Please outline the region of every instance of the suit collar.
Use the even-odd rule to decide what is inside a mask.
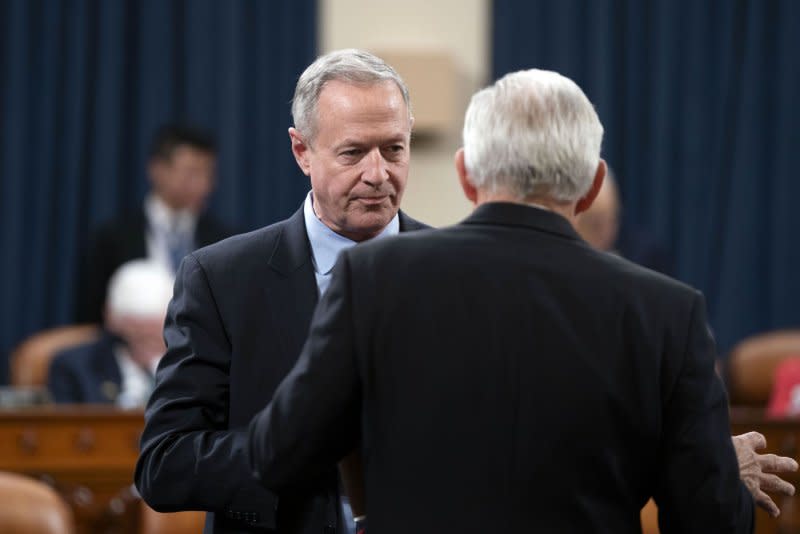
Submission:
[[[268,262],[271,267],[281,274],[288,275],[310,261],[310,249],[304,219],[302,206],[281,226],[281,234],[276,240]]]
[[[120,391],[122,383],[122,375],[114,354],[114,349],[117,344],[123,343],[120,338],[105,330],[92,348],[91,363],[94,380],[97,384],[100,390],[99,395],[110,402],[114,402]]]
[[[399,212],[400,232],[416,231],[430,228],[429,226],[414,219],[408,216],[401,210]]]
[[[461,224],[472,224],[510,226],[525,227],[577,240],[582,240],[568,220],[555,212],[527,205],[504,202],[490,202],[479,205],[470,216],[465,219]]]
[[[270,254],[269,265],[279,273],[287,275],[295,271],[307,263],[311,263],[310,247],[304,219],[303,207],[301,206],[282,226],[281,233]],[[400,210],[399,215],[400,232],[415,231],[428,228],[428,226],[408,216]]]

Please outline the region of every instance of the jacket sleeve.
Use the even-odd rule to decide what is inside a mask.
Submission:
[[[193,253],[184,259],[177,273],[173,297],[168,309],[164,332],[167,350],[159,365],[155,387],[145,412],[145,425],[141,441],[141,453],[136,465],[135,483],[144,500],[157,511],[201,510],[221,512],[231,517],[249,517],[255,503],[263,513],[265,507],[274,510],[275,497],[262,488],[251,472],[246,455],[247,428],[228,429],[231,347],[205,271]],[[274,526],[274,514],[264,513],[268,521],[267,526]]]
[[[665,356],[667,369],[665,374],[670,377],[665,393],[663,408],[663,431],[658,461],[659,472],[654,498],[659,508],[659,524],[662,534],[709,533],[750,533],[753,527],[753,500],[740,480],[737,460],[731,439],[727,397],[723,385],[714,368],[716,351],[706,318],[704,299],[696,293],[683,341],[673,345],[683,349]]]
[[[361,385],[356,364],[353,309],[348,268],[348,254],[344,251],[337,262],[330,286],[317,307],[312,323],[309,337],[295,366],[278,388],[270,404],[254,417],[249,427],[249,457],[253,470],[265,486],[277,491],[305,482],[328,469],[355,448],[360,439]]]

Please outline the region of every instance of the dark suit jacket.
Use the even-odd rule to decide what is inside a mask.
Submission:
[[[51,363],[48,375],[48,388],[54,401],[58,403],[114,403],[119,393],[122,379],[120,370],[114,354],[114,345],[120,341],[106,333],[95,341],[65,350],[56,355]]]
[[[105,302],[107,286],[112,275],[122,264],[135,259],[147,257],[146,239],[148,223],[143,208],[126,214],[101,225],[92,238],[83,268],[83,274],[80,282],[81,292],[77,300],[79,308],[77,322],[102,322],[102,312]],[[209,245],[232,235],[232,231],[208,213],[204,213],[199,216],[195,231],[195,243],[197,248]]]
[[[265,485],[278,490],[312,477],[347,453],[361,434],[364,446],[366,497],[370,533],[640,533],[639,510],[652,495],[659,505],[662,534],[750,532],[753,502],[741,483],[730,435],[725,391],[714,371],[714,354],[701,295],[687,286],[612,255],[597,252],[580,240],[567,220],[554,213],[520,205],[496,203],[481,206],[459,226],[370,243],[341,254],[330,286],[316,311],[308,339],[298,363],[250,427],[250,459]]]
[[[278,496],[266,490],[253,475],[246,456],[247,423],[271,398],[277,386],[295,363],[305,340],[318,293],[302,208],[289,219],[254,232],[233,237],[186,256],[179,270],[164,329],[168,350],[159,365],[155,388],[148,406],[135,477],[137,487],[148,504],[159,511],[195,509],[216,512],[207,516],[206,532],[239,532],[276,527],[282,533],[322,534],[340,526],[336,464],[332,461],[311,480],[284,488]],[[422,228],[421,224],[400,213],[400,230],[407,231]]]

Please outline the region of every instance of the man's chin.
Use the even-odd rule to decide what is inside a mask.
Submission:
[[[367,213],[359,216],[357,220],[353,220],[347,229],[347,233],[353,236],[357,236],[360,238],[350,237],[357,241],[362,241],[374,237],[382,232],[391,221],[397,212],[393,211],[389,213],[384,212],[371,214]]]

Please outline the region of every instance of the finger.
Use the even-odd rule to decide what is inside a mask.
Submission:
[[[798,470],[798,464],[793,458],[779,456],[774,454],[765,454],[763,455],[758,455],[757,458],[758,463],[763,471],[776,473],[785,472],[792,472]]]
[[[766,447],[767,443],[765,436],[759,432],[751,431],[737,437],[742,439],[748,443],[752,448],[756,449],[762,449]]]
[[[768,512],[771,517],[776,518],[780,515],[780,511],[778,507],[770,497],[762,491],[758,490],[754,495],[754,498],[757,505]]]
[[[764,491],[778,493],[789,496],[793,496],[795,492],[794,486],[790,483],[773,474],[762,474],[759,478],[759,488]]]

